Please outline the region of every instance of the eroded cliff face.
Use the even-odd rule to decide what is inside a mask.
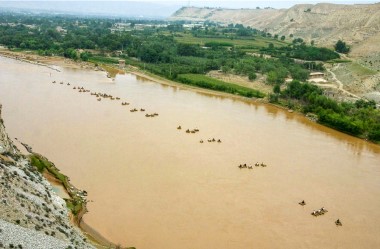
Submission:
[[[2,106],[0,103],[0,154],[8,153],[12,154],[16,154],[19,153],[17,149],[12,143],[10,139],[8,137],[7,132],[6,134],[1,114]]]
[[[81,231],[70,223],[68,211],[64,200],[57,195],[53,190],[49,182],[39,173],[35,167],[31,165],[29,159],[20,153],[9,138],[6,132],[1,115],[1,104],[0,107],[0,200],[0,248],[29,248],[33,249],[40,248],[95,248],[88,243]]]

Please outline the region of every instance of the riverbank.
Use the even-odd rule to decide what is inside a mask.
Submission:
[[[122,74],[126,72],[158,83],[164,85],[175,87],[186,90],[194,91],[198,93],[235,99],[251,102],[259,102],[275,106],[282,109],[286,109],[290,112],[292,112],[306,116],[301,111],[302,108],[298,108],[288,101],[270,101],[269,98],[249,98],[236,94],[229,93],[203,88],[196,86],[181,83],[164,78],[137,67],[131,65],[127,65],[123,69],[114,64],[89,62],[77,62],[61,57],[50,57],[34,55],[32,63],[35,61],[44,61],[48,67],[53,65],[58,65],[62,67],[66,67],[79,69],[80,68],[93,70],[97,71],[101,70],[106,72],[108,78],[112,78],[116,77],[116,74]],[[0,54],[4,53],[9,57],[23,58],[23,57],[29,58],[30,56],[20,52],[0,51]],[[318,122],[318,116],[306,114],[309,119],[314,122]],[[321,124],[343,132],[345,131],[334,126],[328,125],[323,122],[320,122]],[[356,136],[361,139],[368,140],[366,136]],[[247,82],[244,81],[244,84],[237,84],[237,86],[247,86]],[[266,96],[271,96],[268,92],[270,88],[265,88],[268,95]],[[351,132],[346,132],[348,135],[356,135]],[[28,62],[28,60],[24,58],[24,61]],[[262,84],[258,85],[263,87]]]
[[[67,206],[71,213],[71,220],[73,225],[81,229],[87,237],[91,243],[99,249],[106,248],[116,248],[117,246],[105,238],[94,229],[85,223],[82,218],[88,212],[87,205],[88,200],[86,199],[87,193],[85,190],[81,190],[77,188],[70,182],[70,178],[60,172],[60,170],[50,161],[45,157],[37,153],[33,152],[29,146],[25,146],[31,154],[29,156],[32,165],[37,168],[40,173],[43,173],[44,177],[52,184],[60,184],[61,187],[63,187],[69,198],[63,198],[65,201]]]
[[[235,99],[254,101],[254,102],[267,103],[267,98],[249,98],[229,93],[203,88],[198,87],[177,82],[173,81],[151,73],[145,70],[132,66],[126,66],[123,70],[117,67],[109,64],[99,63],[95,64],[90,62],[76,61],[69,59],[57,56],[48,57],[46,56],[41,56],[34,54],[26,54],[23,52],[17,52],[11,51],[4,49],[0,49],[0,56],[2,56],[22,61],[29,63],[48,67],[52,66],[56,66],[69,68],[76,69],[85,69],[98,71],[102,71],[106,72],[107,76],[113,78],[117,73],[121,73],[125,72],[130,73],[135,75],[155,82],[164,85],[175,87],[180,87],[181,89],[194,91],[198,93],[222,97],[227,97]]]
[[[26,144],[22,143],[30,154],[28,156],[32,166],[36,167],[36,168],[45,178],[53,186],[57,186],[62,187],[66,195],[60,196],[65,200],[67,208],[71,211],[70,220],[73,225],[81,229],[93,245],[100,249],[105,248],[110,248],[117,247],[113,243],[107,240],[98,233],[92,228],[83,222],[82,217],[88,212],[87,208],[87,204],[88,200],[86,199],[87,193],[85,190],[81,190],[77,188],[70,182],[70,178],[60,172],[60,170],[50,161],[45,157],[37,153],[33,152],[31,147]]]
[[[307,117],[314,122],[318,122],[318,118],[313,113],[311,119],[309,114],[304,115],[301,111],[301,108],[295,108],[287,102],[281,101],[270,101],[270,88],[266,87],[263,88],[263,82],[251,86],[251,90],[253,86],[259,86],[267,95],[267,97],[261,98],[248,98],[237,94],[227,93],[222,91],[218,91],[178,82],[167,79],[149,72],[140,68],[127,64],[125,68],[120,68],[116,65],[105,63],[83,62],[79,62],[56,56],[52,57],[33,55],[34,56],[30,62],[34,64],[36,60],[41,65],[45,65],[40,61],[43,61],[47,67],[53,67],[57,65],[65,67],[80,69],[88,69],[97,71],[101,70],[106,72],[108,78],[114,78],[118,74],[130,73],[135,75],[158,83],[164,85],[180,88],[186,90],[194,91],[198,93],[214,96],[226,97],[234,99],[238,99],[251,102],[258,102],[268,104],[300,114]],[[2,49],[4,50],[0,50],[0,55],[4,54],[8,57],[17,59],[22,58],[22,61],[29,62],[30,55],[28,55],[22,52],[17,52],[9,51]],[[324,122],[320,122],[321,124],[334,129],[365,140],[369,139],[365,136],[357,136],[351,132],[347,132],[334,126],[328,125]],[[247,82],[243,81],[245,83],[235,84],[238,86],[243,86],[247,87]],[[356,96],[354,97],[358,98],[360,97]]]
[[[70,178],[60,172],[60,170],[50,161],[45,157],[37,153],[33,152],[31,147],[23,143],[22,144],[30,154],[26,155],[21,155],[17,148],[13,147],[14,149],[13,156],[8,155],[9,153],[5,155],[0,154],[0,163],[8,162],[7,163],[17,162],[18,158],[24,158],[30,163],[31,167],[34,167],[51,185],[54,189],[54,186],[62,188],[62,190],[66,192],[63,194],[56,193],[66,202],[65,208],[66,206],[70,212],[69,215],[70,219],[69,220],[73,226],[80,228],[90,243],[98,249],[111,248],[116,248],[117,246],[102,236],[95,230],[81,220],[88,210],[86,205],[88,201],[86,198],[87,192],[77,188],[70,182]],[[0,128],[0,134],[2,138],[0,142],[4,143],[7,137],[4,130]],[[11,141],[8,147],[12,148]],[[2,148],[6,147],[1,144]],[[39,173],[35,172],[33,173],[37,174]],[[0,126],[2,126],[1,121]],[[14,159],[15,156],[17,159]]]
[[[48,182],[31,162],[30,158],[22,154],[9,138],[5,130],[1,116],[1,104],[0,107],[0,181],[1,185],[0,220],[0,248],[7,248],[71,248],[78,247],[83,248],[94,249],[93,245],[89,244],[84,236],[76,227],[71,225],[65,202],[57,196]]]

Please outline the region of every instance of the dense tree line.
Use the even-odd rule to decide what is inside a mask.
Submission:
[[[290,45],[277,48],[269,44],[268,48],[263,48],[262,51],[273,56],[284,56],[294,58],[311,61],[326,61],[340,58],[339,54],[338,54],[331,50],[327,48],[321,47],[308,46],[302,41],[303,40],[299,38],[302,42],[296,42]]]
[[[123,21],[119,20],[53,16],[45,17],[16,16],[3,14],[0,18],[1,23],[8,23],[0,26],[0,43],[12,48],[36,50],[43,55],[59,55],[74,59],[89,60],[93,54],[87,50],[94,50],[104,54],[122,51],[124,57],[129,58],[133,57],[139,59],[139,64],[144,63],[144,68],[168,78],[175,79],[178,74],[196,73],[204,74],[211,70],[220,69],[226,72],[250,76],[251,81],[257,73],[266,74],[268,83],[273,84],[281,84],[287,76],[299,80],[305,80],[308,76],[310,66],[295,63],[290,57],[310,58],[303,55],[307,50],[306,54],[316,54],[323,56],[322,50],[304,45],[278,48],[270,47],[269,52],[278,58],[271,59],[247,55],[244,51],[227,42],[209,42],[204,45],[211,49],[205,49],[198,44],[189,44],[177,42],[174,37],[184,30],[182,24],[177,22],[164,27],[155,27],[154,23],[141,30],[133,29],[138,22],[124,20],[123,23],[130,23],[131,30],[127,32],[112,30],[116,24]],[[224,34],[238,37],[258,35],[263,36],[271,36],[273,35],[239,24],[221,28],[214,24],[203,29],[195,28],[190,32],[196,32],[200,35]],[[84,50],[80,54],[77,50]],[[312,55],[311,59],[317,57]]]
[[[373,101],[358,100],[354,103],[348,102],[342,102],[340,103],[325,96],[323,94],[322,90],[316,86],[306,83],[302,83],[298,81],[293,81],[287,85],[286,89],[280,93],[280,97],[285,100],[296,100],[304,113],[312,112],[318,115],[318,122],[347,133],[369,139],[373,141],[380,141],[380,110],[376,108],[376,103]]]
[[[256,73],[267,75],[267,82],[271,84],[282,84],[287,76],[302,81],[307,80],[310,68],[317,69],[317,64],[313,62],[307,62],[303,64],[297,64],[290,57],[309,59],[331,59],[326,55],[334,52],[329,50],[306,46],[299,38],[290,46],[278,47],[270,46],[262,51],[271,53],[276,58],[267,58],[249,55],[241,49],[228,42],[209,42],[204,45],[210,49],[206,49],[198,44],[192,44],[180,43],[176,41],[174,31],[181,30],[182,24],[178,23],[171,24],[165,28],[156,28],[151,25],[141,30],[133,29],[137,21],[123,21],[131,23],[131,30],[127,32],[117,31],[111,31],[115,24],[122,20],[66,17],[37,17],[5,15],[0,15],[0,22],[9,24],[0,26],[0,43],[12,48],[38,50],[41,55],[60,55],[76,60],[80,59],[85,60],[91,59],[92,54],[86,50],[94,50],[104,54],[121,50],[124,58],[137,58],[139,62],[133,62],[139,66],[143,63],[145,69],[174,80],[178,74],[184,74],[193,73],[204,74],[211,70],[220,69],[225,72],[246,75],[252,80],[256,77]],[[227,34],[235,36],[241,36],[264,35],[264,32],[239,24],[230,25],[226,28],[219,28],[215,25],[202,29],[193,29],[203,33],[210,32]],[[266,32],[264,36],[273,36]],[[78,53],[79,48],[85,51]]]

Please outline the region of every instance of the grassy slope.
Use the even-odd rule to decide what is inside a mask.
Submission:
[[[376,72],[372,70],[362,66],[360,64],[353,62],[355,63],[352,63],[348,66],[349,70],[357,74],[358,75],[364,76],[371,75],[375,75],[376,73]]]

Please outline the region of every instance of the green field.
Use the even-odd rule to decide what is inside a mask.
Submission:
[[[351,60],[343,59],[335,59],[327,61],[327,63],[348,63],[353,62]]]
[[[236,48],[240,48],[250,50],[257,49],[265,47],[268,47],[268,44],[273,43],[274,47],[279,47],[288,45],[288,43],[273,39],[261,37],[262,36],[257,36],[250,38],[231,39],[225,38],[219,38],[199,37],[195,37],[190,34],[185,34],[181,33],[180,36],[175,36],[175,40],[181,43],[194,44],[198,44],[203,46],[207,43],[213,42],[220,43],[229,43],[233,44]]]
[[[348,67],[350,70],[351,71],[359,75],[364,76],[371,75],[375,75],[376,73],[376,72],[361,65],[357,63],[351,63]]]
[[[261,98],[265,97],[265,94],[259,91],[245,87],[229,83],[212,78],[204,75],[198,74],[180,74],[177,78],[178,81],[182,83],[195,86],[213,90],[229,93],[246,97],[254,97]]]

